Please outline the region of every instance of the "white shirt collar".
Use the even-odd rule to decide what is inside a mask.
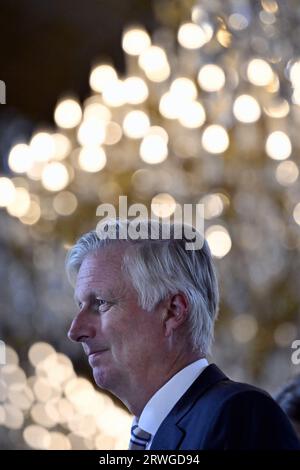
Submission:
[[[152,442],[153,438],[161,424],[170,412],[174,406],[180,399],[196,379],[208,365],[208,361],[204,358],[196,361],[188,365],[177,373],[153,395],[144,408],[138,421],[138,425],[145,431],[150,433],[152,437],[151,441],[148,446],[148,449]],[[137,422],[136,417],[134,422]]]

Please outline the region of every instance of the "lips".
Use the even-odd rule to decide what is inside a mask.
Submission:
[[[98,358],[105,352],[108,350],[106,349],[97,351],[94,352],[89,354],[89,357],[88,355],[90,365],[92,365],[97,359]]]

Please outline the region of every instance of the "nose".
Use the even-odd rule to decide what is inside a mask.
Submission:
[[[91,322],[87,314],[84,314],[84,311],[80,311],[77,315],[72,322],[68,332],[68,337],[71,341],[78,342],[83,342],[87,339],[94,338],[96,335],[96,328]]]

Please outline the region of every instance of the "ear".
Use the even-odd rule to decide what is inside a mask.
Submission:
[[[164,321],[165,336],[169,336],[181,325],[186,321],[188,313],[188,302],[185,295],[180,293],[174,295],[170,298],[166,307],[165,313],[163,321]]]

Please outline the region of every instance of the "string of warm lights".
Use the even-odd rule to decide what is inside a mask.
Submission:
[[[123,151],[132,161],[127,165],[132,172],[133,187],[137,174],[140,181],[147,178],[147,166],[159,166],[167,160],[166,168],[172,167],[182,172],[182,159],[199,157],[204,161],[215,156],[222,156],[227,151],[233,152],[231,131],[233,124],[253,127],[251,131],[257,135],[256,123],[262,119],[269,128],[275,128],[265,134],[265,155],[278,162],[274,169],[275,178],[281,186],[290,186],[297,180],[299,172],[296,162],[289,159],[294,149],[284,121],[298,104],[300,66],[298,60],[291,60],[286,64],[284,77],[280,76],[274,65],[258,55],[238,64],[237,43],[233,38],[235,33],[246,35],[251,26],[246,15],[236,11],[228,16],[228,23],[216,28],[215,21],[216,13],[205,2],[192,8],[191,21],[180,25],[177,35],[178,54],[168,54],[167,46],[156,44],[143,27],[130,28],[123,33],[122,45],[128,64],[128,77],[120,77],[111,64],[100,64],[93,67],[90,76],[91,95],[82,105],[73,97],[66,97],[58,102],[53,115],[58,128],[54,131],[38,130],[28,143],[19,143],[12,147],[8,159],[9,166],[13,173],[24,177],[0,177],[0,204],[12,216],[17,217],[25,224],[34,225],[43,217],[43,203],[35,182],[53,195],[53,217],[71,214],[76,210],[78,203],[75,187],[81,172],[98,173],[106,168],[111,155]],[[262,1],[259,17],[266,35],[284,13],[274,1]],[[230,236],[224,226],[221,231],[218,224],[216,229],[210,228],[212,251],[223,257],[230,249]],[[228,201],[228,194],[211,194],[208,212]],[[278,94],[283,80],[289,82],[292,91],[290,103]],[[174,196],[164,192],[158,195],[162,204],[166,204]],[[299,224],[299,201],[293,209],[294,221]],[[217,65],[208,55],[216,50],[220,55]],[[180,133],[188,141],[179,143],[177,137]],[[138,174],[139,168],[145,169],[144,174]],[[218,245],[216,250],[214,239]],[[220,250],[220,242],[224,249]]]
[[[54,450],[115,449],[126,449],[129,441],[129,433],[132,417],[113,403],[112,399],[105,394],[95,390],[89,381],[76,375],[70,360],[66,355],[56,352],[50,344],[40,342],[32,345],[28,354],[29,360],[34,369],[34,374],[28,378],[19,364],[19,357],[12,347],[6,347],[7,364],[1,367],[0,394],[0,425],[10,430],[17,430],[22,429],[23,438],[28,447],[35,449]]]

